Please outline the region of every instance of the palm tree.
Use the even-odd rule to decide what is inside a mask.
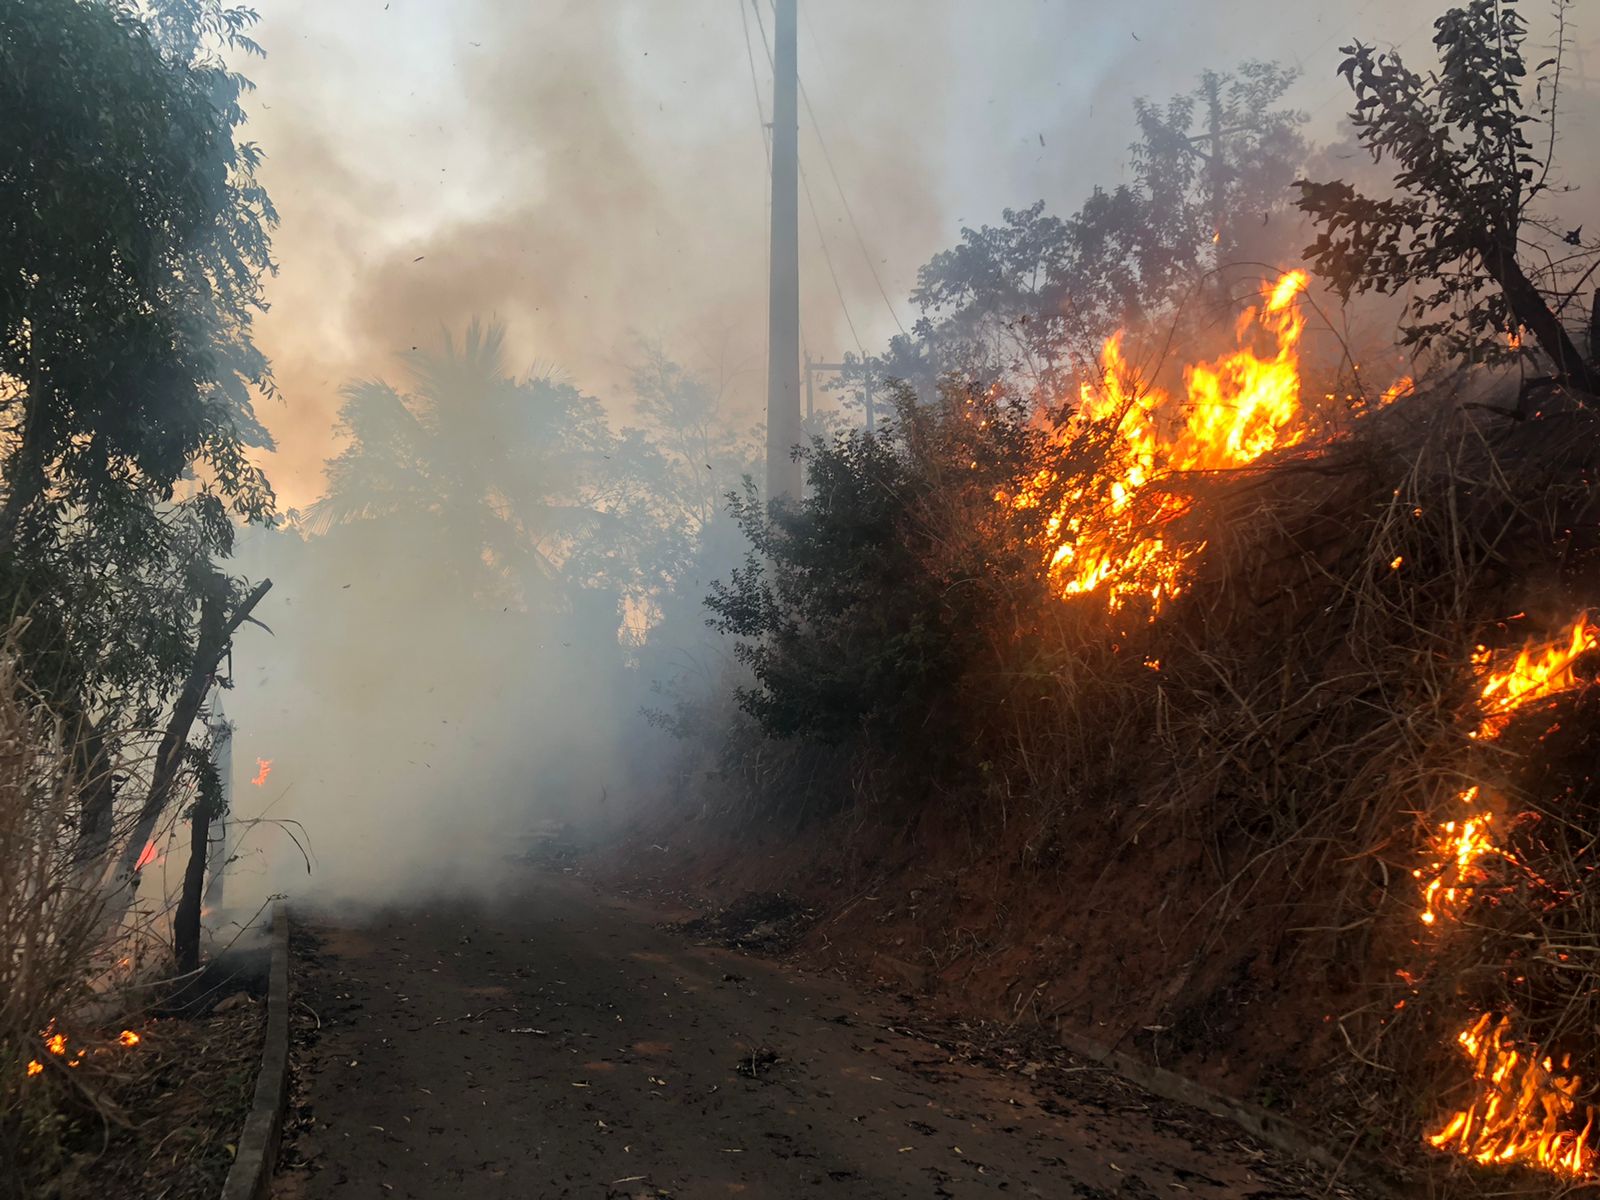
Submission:
[[[303,514],[307,531],[317,535],[357,523],[387,527],[477,597],[531,607],[536,591],[585,582],[574,577],[577,549],[601,526],[615,523],[616,472],[611,463],[616,444],[600,404],[546,369],[515,379],[505,367],[504,328],[474,320],[459,343],[446,332],[441,349],[406,355],[410,386],[404,391],[377,378],[354,382],[343,388],[338,428],[350,444],[327,464],[327,493]]]

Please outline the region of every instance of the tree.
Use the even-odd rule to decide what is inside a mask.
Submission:
[[[161,0],[146,22],[133,4],[21,0],[0,10],[0,102],[9,116],[0,144],[0,256],[9,266],[0,288],[0,475],[0,600],[31,618],[24,650],[30,676],[64,710],[85,713],[119,704],[151,713],[183,674],[197,601],[192,565],[230,552],[234,516],[261,521],[272,514],[272,490],[246,451],[271,444],[251,408],[251,388],[271,389],[270,370],[251,340],[252,315],[263,307],[260,277],[271,269],[268,232],[276,216],[255,177],[258,152],[235,138],[243,79],[225,69],[214,47],[255,50],[244,32],[255,16],[208,0]]]
[[[1441,68],[1424,76],[1406,67],[1397,53],[1381,53],[1359,41],[1345,48],[1341,69],[1357,99],[1351,119],[1373,160],[1393,162],[1395,195],[1373,199],[1344,182],[1301,182],[1299,205],[1321,228],[1305,255],[1341,294],[1413,292],[1403,330],[1404,345],[1438,346],[1451,356],[1503,361],[1520,346],[1522,329],[1531,333],[1559,379],[1591,403],[1600,392],[1600,372],[1577,348],[1562,319],[1580,283],[1590,275],[1600,243],[1582,241],[1581,228],[1559,235],[1537,208],[1550,191],[1566,2],[1559,4],[1556,50],[1534,69],[1534,113],[1527,103],[1526,22],[1511,0],[1474,0],[1439,17],[1433,38]],[[1528,265],[1543,258],[1543,271]]]
[[[378,379],[356,382],[344,388],[338,428],[350,444],[327,464],[328,492],[305,512],[308,531],[322,535],[342,526],[387,527],[480,601],[534,608],[577,587],[627,587],[652,495],[659,486],[659,466],[640,436],[614,436],[600,403],[547,370],[517,379],[505,367],[504,328],[473,321],[459,341],[447,333],[441,349],[405,355],[411,386],[404,391]]]
[[[6,422],[5,495],[0,508],[0,553],[11,559],[45,539],[68,513],[95,513],[168,501],[191,461],[200,460],[241,515],[257,517],[270,508],[270,490],[243,450],[270,442],[251,411],[249,388],[270,385],[270,372],[251,339],[251,314],[263,307],[260,276],[271,268],[267,233],[276,215],[254,176],[259,154],[234,138],[242,80],[200,49],[197,30],[186,55],[167,53],[132,5],[49,0],[17,0],[0,12],[0,42],[7,70],[0,74],[0,101],[9,117],[0,148],[0,256],[9,266],[0,290],[0,415]],[[196,4],[197,21],[222,27],[229,46],[252,48],[237,30],[253,18],[246,12]],[[159,5],[168,27],[176,27],[175,4]]]
[[[1107,191],[1096,187],[1079,211],[1064,219],[1047,214],[1043,203],[1004,212],[1001,226],[963,230],[960,245],[936,255],[920,271],[912,299],[924,312],[911,337],[895,339],[881,373],[918,382],[925,393],[938,374],[953,373],[978,380],[1017,379],[1037,395],[1057,400],[1068,392],[1074,371],[1119,327],[1172,316],[1200,279],[1232,264],[1278,258],[1290,223],[1282,220],[1290,186],[1307,151],[1299,130],[1304,116],[1279,104],[1295,75],[1273,64],[1250,62],[1227,74],[1205,72],[1196,89],[1158,105],[1141,99],[1134,108],[1140,137],[1132,146],[1135,182]]]
[[[0,8],[0,99],[8,118],[0,147],[0,370],[0,603],[26,619],[18,646],[26,686],[66,722],[76,748],[80,803],[75,860],[86,876],[97,872],[115,847],[117,804],[129,787],[111,772],[122,733],[166,727],[156,761],[139,791],[137,845],[123,848],[115,881],[132,882],[141,845],[192,773],[188,739],[204,691],[237,625],[266,587],[228,578],[216,564],[231,552],[237,521],[271,521],[273,492],[248,452],[272,443],[253,412],[252,393],[274,394],[270,369],[252,340],[276,215],[255,174],[260,153],[238,137],[247,80],[225,67],[223,52],[260,53],[247,34],[256,14],[212,0],[19,0]]]
[[[664,496],[678,511],[667,518],[681,520],[691,536],[698,536],[715,520],[733,480],[755,469],[758,448],[749,438],[741,438],[729,423],[727,407],[727,380],[691,370],[671,359],[658,343],[644,343],[632,372],[632,389],[636,412],[648,437],[659,451],[668,469]]]

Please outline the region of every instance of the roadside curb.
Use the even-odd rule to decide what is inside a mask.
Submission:
[[[288,917],[285,903],[280,900],[273,905],[271,924],[271,952],[265,1040],[252,1105],[239,1139],[237,1152],[222,1189],[222,1200],[266,1200],[269,1194],[286,1108],[289,1057],[289,966]]]
[[[1057,1042],[1073,1056],[1094,1062],[1160,1098],[1187,1105],[1233,1123],[1248,1134],[1278,1150],[1330,1170],[1334,1177],[1345,1176],[1383,1195],[1398,1197],[1406,1194],[1363,1157],[1352,1150],[1340,1157],[1293,1122],[1259,1107],[1218,1093],[1188,1078],[1130,1055],[1075,1036],[1060,1034]]]

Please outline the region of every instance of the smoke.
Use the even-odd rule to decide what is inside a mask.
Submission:
[[[539,3],[258,0],[266,59],[238,64],[256,81],[249,132],[268,155],[262,175],[283,217],[260,341],[275,364],[283,399],[261,413],[280,445],[266,463],[286,505],[303,507],[323,493],[322,463],[337,450],[338,387],[352,379],[398,375],[396,356],[491,315],[506,323],[515,370],[546,363],[603,400],[618,426],[632,418],[627,383],[642,338],[729,384],[727,424],[742,429],[760,419],[764,376],[767,169],[756,103],[770,110],[770,73],[754,9],[738,0],[543,0]],[[1073,210],[1093,187],[1127,180],[1132,100],[1188,90],[1200,71],[1259,57],[1302,67],[1293,102],[1309,112],[1312,142],[1332,141],[1348,101],[1337,49],[1353,37],[1397,45],[1417,64],[1431,62],[1430,30],[1444,0],[1287,5],[1271,0],[1215,5],[1145,0],[1095,8],[1064,1],[801,0],[800,71],[824,144],[802,105],[802,329],[808,353],[823,360],[882,342],[913,316],[905,300],[920,265],[973,226],[1042,197],[1057,214]],[[499,840],[547,815],[593,815],[651,774],[650,745],[637,720],[642,685],[580,656],[589,644],[549,617],[478,612],[404,540],[250,532],[238,568],[277,583],[262,613],[276,636],[248,629],[235,655],[236,811],[305,825],[320,863],[312,882],[370,896],[403,894],[420,886],[482,882]],[[253,829],[240,868],[245,888],[300,887],[296,854],[276,826]],[[1565,143],[1567,184],[1591,184],[1595,165],[1581,136]],[[1577,71],[1600,60],[1599,27],[1576,29]],[[258,755],[276,764],[264,789],[248,785]],[[1592,114],[1595,93],[1574,81],[1574,106]],[[606,612],[562,618],[604,627]]]

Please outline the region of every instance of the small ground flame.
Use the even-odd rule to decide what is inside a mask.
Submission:
[[[141,1037],[137,1032],[130,1030],[122,1030],[118,1038],[118,1043],[125,1047],[134,1047],[141,1043]]]
[[[1424,1136],[1428,1144],[1481,1164],[1517,1164],[1572,1178],[1592,1175],[1600,1162],[1589,1139],[1595,1125],[1596,1108],[1577,1103],[1582,1079],[1571,1071],[1570,1056],[1564,1057],[1558,1070],[1552,1058],[1514,1046],[1511,1016],[1485,1013],[1456,1035],[1459,1047],[1473,1065],[1473,1095],[1465,1107],[1451,1114],[1437,1130]],[[1529,643],[1513,655],[1495,654],[1479,646],[1472,660],[1480,681],[1481,722],[1471,736],[1487,741],[1499,736],[1516,710],[1579,685],[1575,661],[1600,643],[1600,631],[1584,613],[1554,640]],[[1520,866],[1494,837],[1494,815],[1485,809],[1476,785],[1459,795],[1468,815],[1444,823],[1431,839],[1431,862],[1413,873],[1422,885],[1422,923],[1434,929],[1459,919],[1487,879],[1483,864],[1492,858]]]
[[[1480,694],[1480,701],[1485,715],[1476,735],[1481,738],[1492,738],[1499,733],[1512,713],[1522,706],[1570,689],[1579,682],[1573,668],[1576,659],[1600,645],[1600,629],[1585,614],[1577,619],[1565,633],[1548,643],[1531,643],[1523,648],[1508,662],[1497,662],[1481,650],[1477,661],[1484,679]]]
[[[1511,859],[1497,844],[1492,833],[1493,813],[1480,812],[1461,819],[1446,822],[1432,838],[1434,859],[1428,866],[1412,872],[1417,879],[1424,880],[1422,922],[1431,927],[1443,917],[1456,918],[1486,878],[1481,865],[1485,858]],[[1474,787],[1461,794],[1460,800],[1467,805],[1475,805],[1480,789]]]
[[[273,768],[273,763],[271,759],[257,757],[258,771],[251,781],[254,786],[264,786]]]
[[[1570,1129],[1580,1109],[1576,1098],[1582,1079],[1570,1073],[1570,1059],[1563,1058],[1559,1071],[1550,1057],[1539,1059],[1512,1046],[1510,1017],[1485,1013],[1456,1039],[1463,1053],[1471,1062],[1477,1091],[1470,1104],[1425,1138],[1434,1148],[1452,1151],[1481,1164],[1522,1164],[1573,1177],[1589,1175],[1597,1162],[1588,1140],[1595,1123],[1595,1108],[1584,1105],[1582,1130]]]

